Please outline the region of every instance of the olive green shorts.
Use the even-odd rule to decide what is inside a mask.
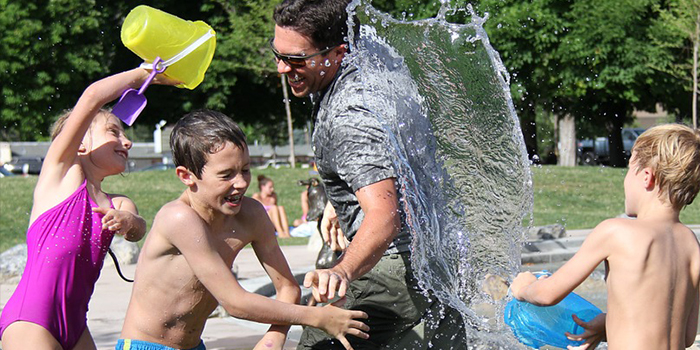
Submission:
[[[456,350],[467,349],[466,339],[463,320],[459,312],[438,302],[435,297],[426,297],[419,287],[411,269],[409,253],[385,255],[371,271],[351,283],[348,290],[345,308],[364,311],[370,316],[365,321],[370,327],[370,338],[366,340],[348,335],[347,338],[355,350],[374,349],[409,350],[430,349],[452,349]],[[320,329],[305,326],[297,349],[344,349],[341,343]]]

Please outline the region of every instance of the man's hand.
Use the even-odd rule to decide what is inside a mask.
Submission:
[[[345,296],[350,281],[346,273],[340,270],[334,269],[326,269],[311,271],[306,274],[304,281],[304,286],[307,288],[312,288],[312,295],[316,301],[324,303],[335,298],[337,290],[337,296],[341,298]]]
[[[324,210],[321,223],[321,234],[324,242],[330,245],[331,249],[335,251],[342,251],[348,246],[347,241],[340,227],[337,215],[333,207],[329,201]]]
[[[567,349],[572,350],[594,350],[600,342],[606,340],[606,330],[605,325],[606,315],[605,313],[601,313],[592,320],[588,322],[583,321],[575,315],[572,316],[574,321],[585,330],[582,334],[576,335],[567,332],[565,333],[568,339],[576,341],[586,341],[582,345],[574,347],[575,346],[567,346]]]

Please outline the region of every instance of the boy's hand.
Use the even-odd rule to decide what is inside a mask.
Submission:
[[[519,300],[525,300],[524,295],[524,291],[530,284],[534,283],[537,279],[531,272],[523,272],[518,274],[511,284],[510,289],[513,297]]]
[[[337,292],[338,297],[343,298],[347,290],[350,281],[347,275],[343,271],[334,269],[322,269],[308,272],[305,276],[304,283],[304,287],[308,288],[312,288],[312,294],[315,300],[323,303],[327,302],[335,297]]]
[[[319,325],[321,329],[340,341],[343,346],[348,350],[353,350],[352,346],[345,337],[346,333],[363,339],[368,339],[369,335],[365,332],[369,331],[369,326],[363,322],[355,319],[365,319],[369,317],[365,312],[353,310],[345,310],[336,306],[346,301],[342,299],[334,303],[327,305],[322,308],[322,318]]]
[[[606,331],[605,326],[606,314],[602,312],[589,322],[585,322],[583,321],[575,315],[572,316],[574,321],[585,330],[582,334],[576,335],[567,332],[565,333],[568,339],[576,341],[586,341],[582,345],[574,347],[575,346],[567,346],[567,349],[572,350],[584,350],[588,349],[590,350],[595,349],[600,342],[606,340]]]
[[[253,350],[282,350],[285,343],[286,338],[286,334],[284,334],[277,332],[270,332],[265,334],[261,340],[257,343]]]

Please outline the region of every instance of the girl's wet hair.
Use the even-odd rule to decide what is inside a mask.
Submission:
[[[634,172],[647,167],[651,168],[655,177],[655,185],[659,187],[659,192],[667,197],[674,209],[679,210],[685,206],[692,203],[700,188],[700,132],[679,124],[667,124],[653,127],[641,134],[637,139],[632,150],[634,163],[629,166],[635,166]]]
[[[170,145],[173,155],[173,161],[176,166],[182,166],[191,171],[197,178],[201,178],[202,171],[208,159],[208,155],[216,152],[225,146],[225,142],[230,142],[241,149],[247,149],[246,137],[238,125],[226,115],[216,111],[205,109],[200,109],[187,114],[176,123],[170,138]]]

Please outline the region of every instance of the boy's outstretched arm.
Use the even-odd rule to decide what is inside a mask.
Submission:
[[[176,212],[174,210],[166,211],[161,210],[160,214],[163,225],[162,231],[165,238],[182,253],[197,278],[226,310],[230,314],[235,317],[257,322],[278,325],[288,325],[297,324],[320,328],[339,340],[349,349],[351,348],[344,335],[349,334],[366,339],[368,327],[356,318],[367,318],[366,312],[345,310],[332,306],[319,308],[290,304],[245,291],[234,277],[229,267],[220,254],[214,238],[215,234],[208,232],[206,226],[198,214],[191,210],[187,211],[183,210]]]
[[[620,220],[625,219],[609,219],[599,224],[588,236],[577,253],[550,277],[537,279],[529,272],[520,273],[512,283],[510,287],[513,297],[538,305],[544,306],[555,305],[571,292],[582,282],[586,279],[601,262],[607,259],[615,245],[613,233],[621,228],[623,224]]]
[[[287,262],[280,248],[274,232],[275,230],[267,214],[260,203],[256,201],[251,201],[251,206],[255,216],[261,218],[255,228],[256,232],[252,235],[257,238],[251,243],[255,253],[259,261],[271,279],[276,291],[276,299],[280,301],[292,304],[298,304],[301,296],[301,292],[297,282],[291,272]],[[289,329],[288,325],[272,325],[253,350],[265,350],[282,349],[284,345]]]

